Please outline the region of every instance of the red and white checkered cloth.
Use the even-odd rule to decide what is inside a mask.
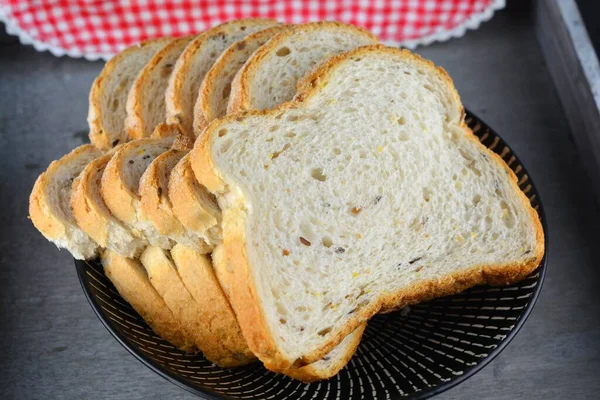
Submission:
[[[467,29],[476,29],[481,22],[491,18],[494,11],[504,7],[505,0],[256,0],[94,0],[0,0],[0,21],[4,22],[8,33],[18,35],[22,43],[31,44],[40,51],[47,50],[58,56],[65,55],[90,59],[107,59],[124,48],[149,38],[164,36],[179,36],[198,33],[224,21],[246,17],[266,17],[289,23],[299,23],[318,20],[336,20],[364,27],[380,37],[384,41],[411,48],[417,45],[462,36]]]

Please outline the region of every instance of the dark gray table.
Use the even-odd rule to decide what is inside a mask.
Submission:
[[[461,39],[420,49],[420,53],[446,68],[454,79],[465,104],[500,133],[521,157],[538,185],[547,213],[551,247],[547,277],[539,302],[522,330],[504,352],[480,373],[440,397],[451,399],[476,398],[506,399],[519,398],[571,399],[598,398],[600,394],[600,272],[597,265],[600,231],[600,212],[589,191],[589,183],[571,141],[568,126],[540,51],[529,14],[517,10],[501,12],[490,22]],[[49,398],[82,399],[189,398],[193,396],[163,380],[138,362],[110,336],[92,312],[78,283],[72,259],[67,252],[58,250],[38,233],[27,218],[27,199],[35,179],[50,162],[86,140],[87,94],[92,81],[103,64],[50,56],[5,40],[0,47],[0,398],[30,399]]]

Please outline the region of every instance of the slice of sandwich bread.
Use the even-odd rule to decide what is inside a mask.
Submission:
[[[103,199],[100,192],[101,180],[104,170],[118,148],[111,152],[90,161],[73,183],[70,206],[78,226],[102,247],[110,250],[122,256],[132,258],[138,257],[148,243],[144,236],[135,235],[118,219],[112,214]]]
[[[129,91],[126,104],[125,128],[129,139],[138,139],[151,136],[156,126],[165,121],[165,91],[176,62],[183,50],[190,41],[192,37],[184,37],[173,40],[154,55],[139,73]]]
[[[78,225],[69,204],[72,191],[72,184],[89,162],[100,156],[101,152],[92,145],[82,145],[61,158],[51,163],[45,172],[40,175],[35,183],[29,199],[29,212],[30,218],[34,225],[44,236],[58,247],[67,249],[77,259],[88,259],[94,257],[99,249],[98,244],[86,233]]]
[[[237,72],[244,64],[253,53],[275,35],[289,29],[290,25],[275,25],[275,26],[253,33],[234,43],[225,50],[215,62],[206,75],[200,87],[198,98],[196,102],[194,111],[195,131],[196,136],[214,119],[222,116],[226,114],[230,91],[232,82]]]
[[[155,139],[146,138],[132,141],[127,143],[117,150],[106,166],[101,179],[100,193],[106,205],[113,215],[125,224],[128,229],[137,237],[144,237],[151,245],[168,249],[172,247],[174,243],[171,239],[160,234],[151,222],[145,219],[141,211],[141,198],[139,194],[139,186],[141,177],[153,160],[163,153],[169,150],[175,138]]]
[[[458,292],[479,284],[508,284],[525,278],[537,267],[544,254],[544,236],[538,216],[519,187],[515,176],[500,157],[482,145],[465,124],[463,106],[446,71],[408,51],[381,46],[367,46],[332,58],[301,81],[296,99],[272,110],[222,118],[210,124],[191,152],[191,165],[199,182],[217,196],[223,215],[224,250],[232,266],[231,302],[249,347],[269,369],[284,370],[296,364],[316,362],[379,310],[399,307]]]
[[[127,97],[130,90],[139,73],[153,56],[173,40],[169,38],[160,38],[146,41],[128,48],[124,50],[107,62],[99,76],[95,80],[92,86],[89,97],[88,123],[90,128],[89,136],[91,143],[100,149],[107,150],[128,140],[125,128],[126,108]]]
[[[172,148],[159,156],[150,164],[140,179],[139,190],[141,209],[141,219],[151,222],[160,235],[167,237],[177,243],[190,247],[203,254],[211,252],[212,247],[203,238],[185,227],[174,214],[172,204],[169,198],[168,187],[169,178],[174,167],[189,151],[183,151]]]
[[[323,61],[337,54],[362,46],[374,44],[378,42],[377,38],[367,31],[357,27],[337,22],[312,22],[296,26],[276,36],[265,45],[258,49],[237,73],[231,86],[228,108],[229,113],[255,109],[263,110],[272,108],[286,101],[291,100],[296,93],[296,85],[298,80],[314,67]]]
[[[198,95],[198,91],[206,73],[221,53],[234,42],[253,32],[275,25],[276,21],[268,19],[254,19],[250,18],[231,21],[214,27],[199,35],[189,43],[175,64],[173,72],[169,80],[166,92],[166,124],[178,126],[185,135],[193,136],[193,109]]]

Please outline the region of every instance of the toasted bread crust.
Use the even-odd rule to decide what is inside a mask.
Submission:
[[[89,96],[88,122],[90,130],[89,135],[91,143],[100,149],[107,150],[119,144],[125,143],[128,139],[124,128],[121,132],[115,132],[108,126],[103,123],[104,112],[110,110],[105,110],[102,101],[107,89],[104,83],[114,74],[116,69],[131,56],[133,56],[145,47],[157,45],[166,45],[172,40],[169,38],[159,38],[145,41],[137,45],[132,46],[124,50],[107,62],[99,76],[94,81],[91,88]],[[119,88],[120,90],[126,88]]]
[[[214,119],[222,116],[214,103],[215,96],[224,96],[224,94],[218,92],[218,87],[223,75],[232,64],[240,62],[238,55],[250,46],[254,47],[265,42],[275,35],[288,29],[290,29],[291,25],[277,25],[272,27],[253,33],[231,45],[227,50],[225,50],[213,65],[206,75],[199,89],[199,95],[194,110],[194,127],[195,135],[199,136],[200,132]]]
[[[101,261],[106,275],[111,281],[121,295],[147,323],[154,332],[175,346],[187,352],[197,352],[197,348],[192,340],[186,337],[185,332],[156,290],[153,288],[145,271],[138,261],[123,257],[106,249],[102,254]]]
[[[161,235],[182,234],[184,230],[183,226],[176,217],[172,214],[172,206],[169,199],[166,186],[166,182],[171,171],[164,165],[178,162],[186,153],[175,150],[169,150],[156,158],[145,171],[140,181],[139,192],[141,199],[141,209],[144,214],[153,224]]]
[[[88,165],[82,172],[77,180],[73,182],[73,190],[70,202],[75,218],[79,226],[101,246],[106,248],[108,240],[108,221],[104,214],[103,210],[99,209],[98,205],[92,200],[93,196],[90,192],[92,185],[98,185],[101,183],[93,181],[96,170],[103,169],[112,157],[112,153],[101,156],[88,164]]]
[[[216,278],[210,258],[182,245],[177,245],[170,251],[180,276],[184,284],[197,303],[202,321],[206,322],[207,337],[211,339],[206,341],[201,348],[208,348],[212,356],[211,360],[217,364],[226,367],[230,367],[248,364],[257,359],[249,349],[240,329],[232,309]]]
[[[531,207],[529,201],[519,188],[514,174],[509,173],[511,184],[529,210],[539,243],[532,257],[522,264],[484,265],[475,266],[465,271],[444,276],[435,281],[423,281],[394,293],[389,293],[357,311],[345,326],[331,333],[329,341],[297,360],[293,360],[280,352],[266,321],[257,290],[252,278],[251,267],[247,254],[246,215],[238,206],[223,210],[223,229],[224,247],[232,266],[233,273],[232,304],[249,347],[270,370],[284,371],[294,364],[315,362],[329,352],[346,336],[378,311],[406,306],[438,297],[454,294],[476,285],[485,284],[495,285],[513,283],[526,277],[538,267],[544,255],[544,236],[542,226],[536,211]],[[373,53],[410,59],[428,69],[436,69],[446,82],[460,104],[459,97],[448,74],[442,69],[406,50],[375,45],[364,47],[336,56],[316,69],[310,76],[299,85],[300,91],[294,100],[267,111],[250,111],[246,115],[275,116],[289,108],[302,108],[309,98],[322,88],[332,74],[344,61]],[[209,125],[204,134],[197,142],[191,154],[192,165],[198,181],[214,193],[225,193],[229,187],[227,180],[219,171],[212,159],[212,147],[213,139],[224,124],[235,119],[244,119],[243,114],[221,118]],[[505,169],[510,170],[499,156],[493,156],[494,160]],[[495,154],[480,144],[483,152]],[[472,140],[479,142],[473,134]],[[463,120],[462,125],[467,130]]]
[[[102,154],[92,145],[82,145],[73,150],[69,153],[58,160],[53,161],[46,170],[37,178],[29,198],[29,216],[35,227],[48,239],[52,241],[68,241],[67,235],[70,223],[76,227],[76,222],[73,217],[65,219],[57,213],[48,197],[47,189],[51,183],[51,178],[61,167],[70,163],[85,153],[94,153],[98,155]]]
[[[166,91],[166,103],[167,115],[166,122],[173,125],[180,126],[182,131],[189,136],[193,136],[193,110],[187,110],[183,100],[183,96],[189,96],[189,93],[184,93],[185,83],[191,72],[192,65],[197,53],[211,38],[227,34],[241,25],[261,25],[269,23],[276,24],[274,20],[259,18],[249,18],[238,20],[230,21],[214,27],[206,31],[199,35],[187,45],[176,63]]]
[[[132,86],[128,95],[126,107],[127,111],[127,116],[125,120],[125,129],[129,139],[138,139],[150,136],[156,127],[148,125],[148,121],[145,121],[144,114],[146,106],[145,99],[145,89],[151,84],[151,80],[156,69],[160,67],[165,60],[179,55],[186,44],[193,38],[191,36],[177,39],[174,39],[153,56],[140,73]],[[169,67],[169,74],[173,67]]]
[[[207,192],[205,188],[200,187],[190,166],[189,158],[189,154],[182,158],[172,171],[169,180],[169,197],[173,207],[174,214],[185,227],[203,237],[205,237],[213,244],[219,244],[220,240],[220,232],[221,214],[216,202],[211,194]]]
[[[135,148],[146,144],[158,142],[159,139],[146,138],[129,142],[122,146],[115,154],[108,163],[103,174],[101,182],[101,195],[109,209],[117,218],[126,223],[133,223],[136,219],[136,205],[140,198],[139,193],[134,191],[125,184],[124,172],[128,170],[124,165],[125,158],[128,152]]]
[[[266,44],[260,47],[244,65],[238,72],[232,84],[228,107],[228,114],[232,114],[253,109],[251,87],[250,82],[253,81],[258,69],[266,57],[272,54],[273,50],[277,48],[289,37],[294,35],[307,33],[318,30],[327,29],[343,29],[355,33],[364,35],[377,41],[377,37],[365,29],[354,26],[333,21],[322,21],[318,22],[311,22],[296,26],[275,36]]]
[[[170,137],[178,137],[184,134],[179,126],[165,123],[160,123],[155,129],[150,138],[156,139],[160,139]]]

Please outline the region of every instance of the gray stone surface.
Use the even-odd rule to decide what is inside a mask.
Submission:
[[[537,184],[547,212],[551,248],[546,282],[536,308],[520,333],[500,356],[475,376],[439,397],[447,399],[481,398],[498,399],[530,398],[563,399],[599,398],[600,381],[600,271],[597,265],[597,241],[600,236],[600,212],[592,197],[588,181],[570,138],[569,128],[541,54],[530,19],[522,13],[502,11],[495,19],[461,39],[420,49],[420,53],[446,68],[452,76],[465,104],[499,132],[521,157]],[[87,92],[102,64],[64,58],[59,59],[7,41],[0,47],[0,399],[62,398],[73,399],[194,398],[189,394],[165,381],[140,364],[119,345],[102,326],[87,303],[78,282],[72,260],[68,253],[58,250],[38,233],[27,218],[27,198],[36,177],[48,164],[86,139]]]

